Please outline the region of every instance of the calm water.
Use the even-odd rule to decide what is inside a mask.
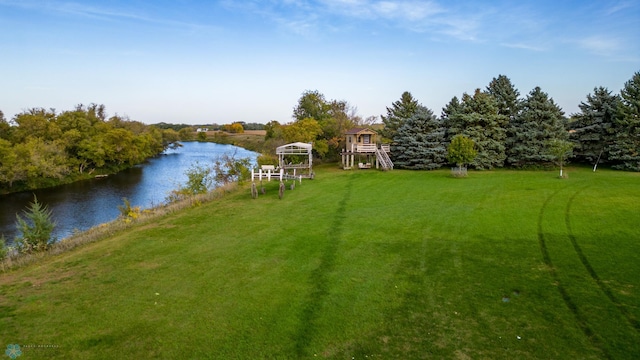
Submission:
[[[15,228],[16,214],[21,213],[32,202],[35,194],[39,202],[48,206],[57,225],[53,234],[58,240],[70,235],[76,230],[86,230],[96,225],[114,220],[119,214],[118,206],[123,204],[123,197],[129,199],[132,206],[139,206],[143,208],[149,208],[163,203],[170,192],[186,182],[185,172],[194,164],[209,165],[218,157],[224,154],[233,155],[237,158],[251,158],[254,162],[258,154],[235,146],[196,142],[185,142],[183,147],[175,150],[168,150],[161,155],[133,168],[105,178],[88,180],[52,188],[0,196],[0,232],[10,244],[17,234]]]

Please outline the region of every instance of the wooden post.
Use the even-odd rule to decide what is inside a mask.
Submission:
[[[251,191],[252,198],[255,199],[258,197],[258,192],[256,187],[256,183],[254,182],[252,182]]]

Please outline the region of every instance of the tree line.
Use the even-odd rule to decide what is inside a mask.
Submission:
[[[454,96],[438,117],[429,109],[421,104],[408,92],[403,93],[400,99],[387,108],[387,114],[382,116],[384,127],[381,132],[385,141],[392,143],[392,157],[397,167],[411,169],[435,169],[447,164],[447,147],[456,135],[463,135],[474,141],[477,155],[470,165],[477,169],[490,169],[503,167],[524,168],[535,168],[551,166],[556,159],[559,143],[568,142],[573,150],[573,161],[588,164],[605,163],[616,169],[640,171],[640,71],[626,82],[619,95],[614,95],[606,88],[598,87],[579,106],[580,112],[567,117],[550,96],[537,86],[523,99],[508,77],[501,75],[493,79],[484,90],[477,89],[472,95],[464,93],[461,99]]]
[[[316,90],[307,90],[301,96],[293,110],[292,122],[284,124],[274,120],[267,123],[264,128],[266,132],[263,154],[275,154],[275,147],[288,143],[297,142],[313,143],[313,150],[316,157],[323,160],[333,161],[339,158],[341,150],[344,146],[344,132],[356,126],[370,126],[375,122],[376,117],[369,117],[364,119],[357,115],[357,108],[343,100],[327,100],[323,94]]]
[[[459,98],[455,95],[438,116],[430,109],[422,105],[407,91],[387,108],[387,114],[381,115],[382,125],[376,126],[377,117],[372,116],[364,119],[357,115],[357,108],[342,100],[328,100],[317,90],[304,92],[293,110],[293,121],[285,124],[273,121],[266,124],[264,155],[275,152],[275,147],[290,142],[313,142],[315,157],[329,161],[336,160],[344,146],[344,131],[354,127],[369,127],[379,131],[383,142],[392,144],[392,158],[396,167],[410,169],[435,169],[449,164],[447,149],[454,137],[460,135],[472,140],[477,154],[469,165],[475,169],[512,168],[545,168],[553,165],[558,158],[558,149],[567,149],[573,162],[589,164],[607,164],[613,168],[640,171],[640,73],[635,73],[617,96],[605,88],[596,87],[579,106],[580,112],[567,117],[563,111],[546,92],[537,86],[523,98],[509,78],[503,74],[494,78],[484,90],[477,89],[471,94],[465,93]]]
[[[4,115],[0,110],[0,192],[7,192],[40,188],[90,177],[98,174],[113,173],[140,163],[171,147],[179,146],[180,134],[172,129],[161,129],[117,115],[107,118],[105,105],[91,104],[87,106],[80,104],[72,110],[58,113],[53,109],[34,108],[22,112],[9,121],[5,119]]]

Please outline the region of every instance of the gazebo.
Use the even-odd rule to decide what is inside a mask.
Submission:
[[[285,173],[291,173],[295,176],[301,176],[307,178],[313,178],[314,175],[312,169],[312,144],[308,143],[296,142],[277,147],[276,152],[279,162],[279,168],[284,170]]]

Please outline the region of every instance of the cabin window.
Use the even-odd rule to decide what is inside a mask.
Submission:
[[[363,134],[363,143],[365,144],[369,144],[370,142],[371,135],[369,134]]]

